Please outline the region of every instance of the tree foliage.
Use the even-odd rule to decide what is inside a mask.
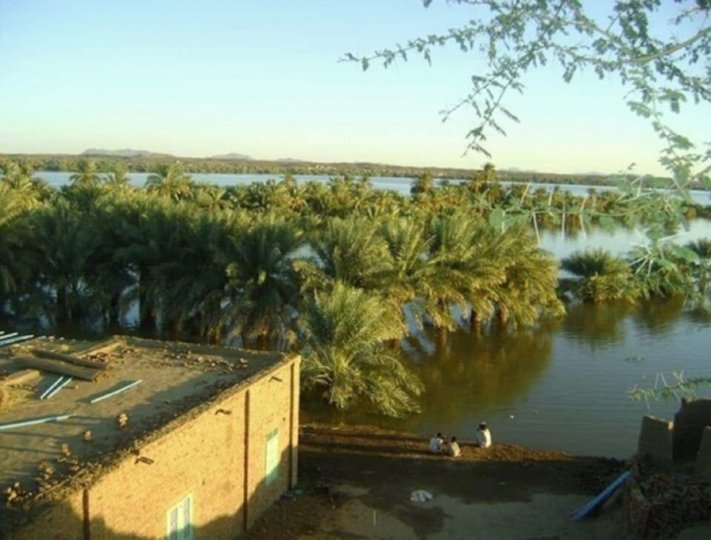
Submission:
[[[484,72],[470,75],[471,89],[460,101],[443,112],[445,119],[464,106],[472,107],[480,121],[467,133],[469,148],[489,155],[485,147],[487,134],[493,131],[504,134],[503,119],[518,121],[516,114],[507,107],[508,94],[525,92],[525,74],[555,61],[562,67],[564,82],[570,82],[583,70],[592,70],[602,79],[615,78],[630,89],[625,99],[632,113],[649,120],[652,127],[665,144],[660,160],[679,185],[685,185],[694,178],[709,177],[711,150],[700,149],[690,140],[670,127],[667,113],[678,113],[687,101],[711,103],[711,26],[709,22],[709,3],[705,0],[677,0],[673,3],[656,0],[618,0],[608,3],[607,13],[599,16],[591,4],[576,0],[453,0],[457,3],[470,5],[473,10],[467,22],[444,33],[415,38],[402,45],[377,51],[368,57],[346,54],[345,59],[357,62],[365,69],[379,60],[386,68],[397,61],[406,61],[412,53],[431,62],[435,47],[452,46],[484,58],[487,66]],[[432,0],[423,0],[426,8]]]

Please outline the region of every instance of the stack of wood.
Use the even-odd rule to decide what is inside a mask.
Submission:
[[[32,371],[39,370],[46,372],[58,374],[89,381],[94,381],[108,366],[108,364],[81,357],[38,348],[31,348],[30,351],[33,356],[25,355],[17,355],[13,357],[14,362],[20,365],[30,369],[21,371],[14,375],[17,377],[32,377]]]

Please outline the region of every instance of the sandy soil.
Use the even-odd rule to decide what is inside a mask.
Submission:
[[[464,440],[462,457],[456,459],[427,454],[427,442],[421,438],[369,428],[334,428],[322,426],[304,426],[300,432],[300,488],[285,496],[266,513],[247,535],[249,539],[299,539],[303,540],[357,538],[408,539],[462,539],[485,538],[528,539],[577,538],[625,538],[619,505],[614,502],[597,517],[574,523],[569,517],[570,513],[602,489],[624,469],[626,464],[617,460],[577,457],[561,452],[547,452],[498,443],[489,449],[479,449]],[[411,492],[422,488],[433,494],[433,499],[425,503],[410,502]]]

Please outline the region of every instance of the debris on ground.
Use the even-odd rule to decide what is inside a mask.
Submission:
[[[711,486],[692,483],[689,476],[680,473],[665,470],[646,463],[638,463],[634,466],[635,474],[624,492],[624,512],[627,530],[637,538],[671,538],[683,528],[696,523],[711,520]]]
[[[433,496],[431,493],[425,490],[420,489],[412,492],[410,496],[410,501],[413,502],[423,503],[432,500]]]

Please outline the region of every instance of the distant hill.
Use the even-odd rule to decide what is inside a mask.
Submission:
[[[275,162],[280,163],[288,163],[286,164],[293,163],[307,163],[303,160],[302,160],[294,158],[290,158],[286,157],[288,158],[282,158],[274,160]]]
[[[162,154],[150,151],[131,149],[120,149],[116,150],[98,149],[91,148],[86,150],[81,153],[82,156],[104,156],[128,158],[144,157],[161,155],[162,156],[166,156],[169,154]]]
[[[239,160],[253,160],[250,156],[238,153],[229,153],[218,155],[214,155],[209,157],[208,159],[216,159]]]

